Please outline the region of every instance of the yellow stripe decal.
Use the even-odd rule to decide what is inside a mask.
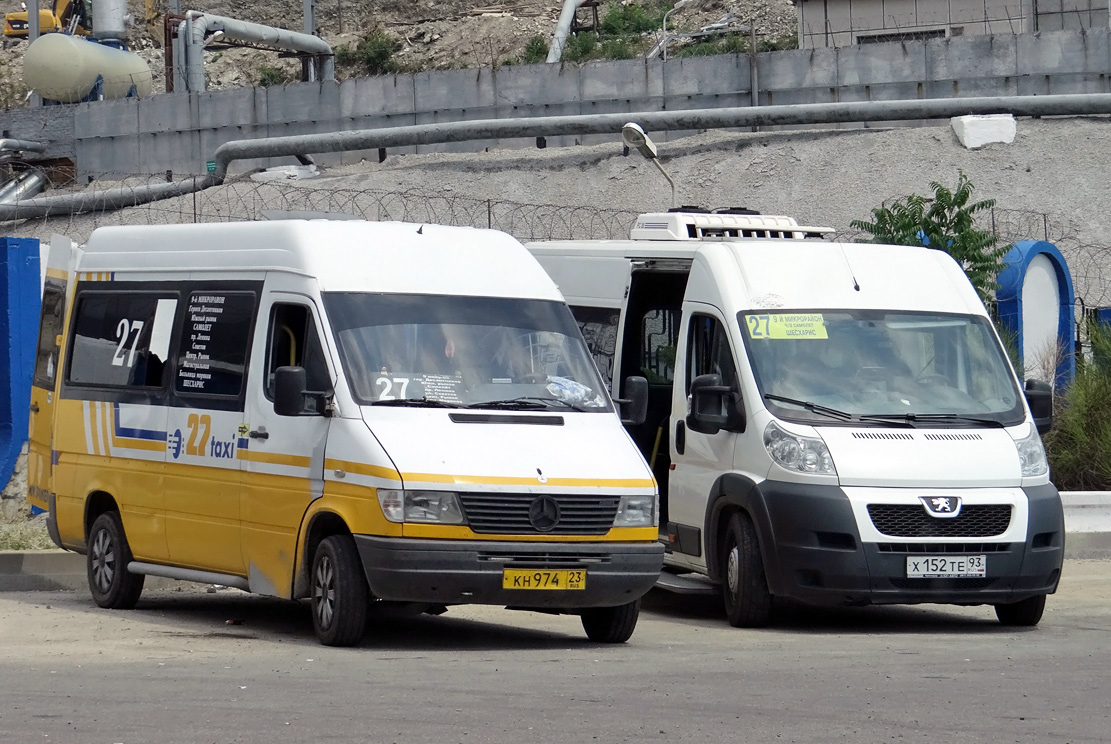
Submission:
[[[238,459],[277,465],[282,465],[307,468],[311,466],[311,457],[276,453],[269,453],[243,449],[237,449],[237,455]]]
[[[411,481],[452,484],[493,485],[537,485],[569,487],[639,488],[655,488],[655,481],[651,479],[614,479],[592,478],[549,478],[541,482],[535,477],[513,477],[460,475],[413,473],[402,473],[404,481]]]
[[[69,279],[68,272],[64,270],[48,268],[46,274],[48,277],[56,279],[65,280]]]
[[[103,444],[104,453],[107,457],[112,455],[111,446],[111,430],[110,421],[112,414],[110,404],[106,403],[98,404],[98,419],[102,428],[103,436]]]
[[[349,473],[393,480],[400,480],[401,476],[395,469],[391,468],[335,459],[325,459],[325,468],[329,470],[343,470]]]
[[[136,450],[143,450],[155,452],[161,452],[166,450],[166,443],[162,441],[149,440],[129,438],[117,438],[113,437],[112,447],[117,448]]]

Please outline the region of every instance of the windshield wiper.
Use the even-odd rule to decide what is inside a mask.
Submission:
[[[943,422],[947,421],[972,423],[978,426],[1000,428],[1005,428],[1004,424],[997,420],[951,413],[906,413],[904,414],[878,414],[860,415],[861,420],[872,420],[904,422],[912,425],[916,422]]]
[[[457,408],[461,405],[439,400],[423,397],[419,398],[400,398],[371,401],[368,405],[375,406],[410,407],[426,407]]]
[[[830,417],[848,421],[854,418],[852,414],[841,410],[824,406],[808,401],[767,393],[763,395],[765,399],[799,406],[809,411]]]
[[[578,411],[584,410],[573,404],[556,398],[552,398],[532,396],[522,396],[514,398],[499,400],[494,400],[468,404],[464,408],[498,408],[522,410],[536,410],[557,407],[569,408]]]

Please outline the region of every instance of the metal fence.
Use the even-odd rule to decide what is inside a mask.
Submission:
[[[618,239],[627,237],[638,212],[584,205],[537,204],[506,199],[481,199],[442,191],[361,189],[338,184],[329,186],[328,179],[258,182],[246,177],[228,180],[224,185],[195,193],[120,210],[92,209],[84,213],[0,223],[0,234],[15,237],[36,237],[46,241],[55,233],[84,242],[95,228],[110,225],[142,225],[270,219],[284,212],[341,214],[376,221],[393,220],[498,229],[523,241],[557,239]],[[980,227],[993,231],[1002,245],[1029,239],[1052,242],[1068,261],[1077,295],[1076,314],[1078,337],[1086,338],[1085,311],[1111,305],[1111,246],[1085,243],[1073,225],[1061,217],[1043,212],[995,208],[981,213]],[[165,176],[127,177],[118,182],[97,182],[90,187],[93,193],[126,185],[137,187],[166,180]],[[861,240],[864,234],[846,229],[835,236],[839,240]]]

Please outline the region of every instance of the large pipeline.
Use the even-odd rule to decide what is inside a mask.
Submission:
[[[736,127],[941,119],[970,114],[1012,114],[1016,116],[1070,116],[1111,114],[1111,94],[960,98],[816,104],[668,111],[654,111],[613,114],[483,120],[234,141],[223,144],[215,151],[215,174],[172,183],[32,199],[9,205],[0,205],[0,220],[24,219],[102,209],[117,209],[202,190],[223,182],[230,164],[240,160],[475,140],[592,134],[618,134],[625,123],[635,121],[648,131],[680,131]]]
[[[577,10],[582,4],[584,0],[565,0],[562,9],[546,60],[548,64],[559,62],[561,58],[563,49],[569,36]]]
[[[334,52],[328,44],[317,36],[195,11],[188,11],[179,31],[179,36],[185,39],[186,77],[187,90],[194,92],[205,91],[205,79],[203,50],[206,36],[209,32],[221,32],[226,39],[264,44],[286,50],[304,52],[315,56],[320,68],[318,77],[323,80],[335,80]]]

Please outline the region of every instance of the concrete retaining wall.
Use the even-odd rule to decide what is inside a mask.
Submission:
[[[747,56],[723,55],[699,58],[613,61],[580,66],[548,64],[455,70],[352,79],[337,83],[297,83],[288,86],[191,94],[166,94],[142,100],[114,100],[0,114],[0,126],[8,136],[49,142],[49,156],[75,157],[80,177],[119,173],[202,173],[218,145],[237,139],[479,119],[743,106],[751,104],[751,60]],[[1108,92],[1111,67],[1111,31],[1092,29],[1025,35],[963,37],[757,54],[760,105],[949,97]],[[474,151],[489,147],[529,147],[533,140],[464,142],[396,151]],[[377,151],[320,156],[324,164],[377,158]],[[550,138],[549,147],[601,141],[605,136]],[[246,169],[274,164],[262,161],[237,164]]]

